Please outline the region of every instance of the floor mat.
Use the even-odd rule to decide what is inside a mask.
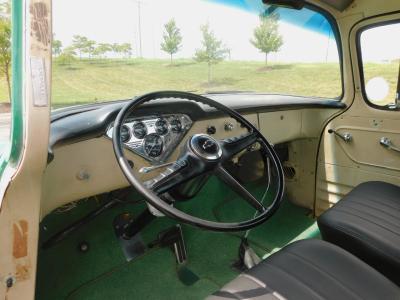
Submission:
[[[187,267],[200,279],[189,287],[179,280],[176,268],[175,257],[171,249],[166,248],[153,250],[139,258],[127,263],[111,226],[114,217],[120,213],[128,211],[136,215],[145,208],[144,204],[134,205],[124,204],[105,212],[58,244],[46,250],[40,249],[39,254],[36,299],[43,300],[52,299],[107,299],[111,297],[122,299],[201,299],[210,294],[239,274],[231,266],[237,257],[237,251],[240,241],[236,238],[226,234],[210,232],[187,226],[182,226],[188,253],[188,262]],[[64,226],[78,219],[100,205],[93,200],[81,201],[73,209],[59,213],[55,212],[46,217],[41,226],[41,243]],[[146,243],[153,241],[159,232],[177,223],[169,218],[158,218],[142,232],[142,237]],[[83,240],[89,244],[89,251],[83,253],[79,251],[78,246]],[[192,209],[201,204],[199,201]],[[205,214],[210,214],[204,209]]]
[[[91,299],[202,299],[220,287],[211,280],[207,278],[201,278],[191,286],[187,286],[177,279],[175,258],[170,250],[166,249],[156,249],[145,255],[122,266],[96,278],[72,291],[66,298],[70,300]]]
[[[171,250],[165,248],[153,250],[141,257],[103,274],[70,292],[66,299],[107,299],[111,298],[122,299],[203,299],[239,274],[230,267],[237,255],[238,239],[222,234],[210,234],[206,232],[200,232],[195,239],[188,243],[189,260],[187,266],[200,279],[192,285],[188,286],[178,279],[175,257]],[[214,247],[209,247],[210,243]]]
[[[215,291],[238,275],[238,272],[231,267],[238,257],[238,249],[243,232],[235,234],[215,233],[188,226],[182,226],[188,254],[187,268],[199,279],[189,286],[179,279],[174,255],[171,249],[165,248],[153,250],[127,263],[111,225],[115,216],[123,212],[128,212],[137,215],[146,208],[145,203],[140,204],[122,204],[105,212],[58,244],[46,250],[39,250],[36,296],[37,300],[71,299],[201,299]],[[267,255],[294,239],[318,236],[314,220],[308,217],[306,210],[295,206],[285,200],[277,213],[264,224],[252,230],[249,236],[251,245],[261,257]],[[213,220],[243,220],[252,216],[255,212],[249,205],[214,178],[209,181],[196,198],[178,205],[187,213]],[[41,223],[40,236],[40,244],[66,225],[73,222],[99,206],[105,199],[95,199],[81,201],[65,210],[49,214]],[[140,233],[147,244],[154,240],[159,232],[176,224],[174,220],[165,217],[157,219]],[[250,188],[255,195],[262,195],[264,186],[255,183]],[[89,252],[79,252],[78,245],[83,241],[89,245]],[[131,196],[136,201],[140,196],[136,195]]]
[[[299,207],[293,204],[289,200],[284,199],[281,205],[275,214],[263,224],[250,230],[248,237],[250,244],[257,249],[271,253],[275,252],[291,242],[296,240],[310,238],[321,238],[319,230],[315,219],[309,216],[310,211],[304,208]],[[245,212],[248,206],[247,204],[240,200],[234,195],[228,195],[225,199],[214,211],[215,215],[218,220],[224,221],[232,218],[232,214],[246,214],[249,218],[253,212]],[[250,188],[254,194],[262,195],[263,186],[255,186]],[[271,200],[267,198],[267,202]],[[256,251],[261,255],[260,251]],[[241,237],[243,234],[239,234]]]

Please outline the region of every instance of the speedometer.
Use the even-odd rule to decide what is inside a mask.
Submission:
[[[161,137],[159,135],[155,134],[150,134],[145,137],[143,145],[145,153],[149,156],[152,157],[157,157],[161,155],[163,150],[163,141]]]

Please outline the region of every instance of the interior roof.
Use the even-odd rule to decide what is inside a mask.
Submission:
[[[344,11],[354,0],[320,0],[320,2],[322,2],[340,11]]]

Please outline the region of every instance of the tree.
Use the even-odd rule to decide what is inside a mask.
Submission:
[[[180,31],[181,30],[177,27],[174,19],[172,19],[164,25],[165,30],[163,36],[163,41],[161,44],[161,49],[165,52],[170,54],[170,63],[172,64],[173,53],[174,54],[178,52],[181,46],[182,38]]]
[[[72,45],[76,51],[77,50],[79,54],[79,58],[81,59],[82,57],[82,53],[84,53],[86,48],[87,48],[88,42],[89,41],[87,37],[82,36],[78,35],[75,35],[73,36]]]
[[[115,43],[114,43],[110,45],[111,47],[112,52],[113,52],[117,55],[119,54],[120,50],[119,44]]]
[[[4,1],[0,0],[0,18],[9,19],[11,14],[11,8],[10,1],[8,0]]]
[[[104,57],[106,53],[112,50],[112,48],[110,44],[106,43],[99,43],[95,49],[94,48],[93,55],[96,56],[102,56]]]
[[[0,18],[0,72],[5,76],[7,84],[8,89],[9,99],[11,102],[11,80],[10,76],[11,58],[11,23],[9,19],[4,18]]]
[[[202,37],[203,35],[202,46],[204,46],[200,49],[197,49],[195,53],[195,60],[199,62],[206,62],[208,66],[208,81],[210,84],[211,78],[211,66],[225,59],[226,54],[230,51],[224,47],[222,41],[217,39],[213,31],[209,29],[209,24],[201,25]]]
[[[95,49],[96,42],[92,40],[87,39],[84,44],[84,46],[82,50],[82,52],[88,55],[89,59],[92,58],[93,52]]]
[[[73,46],[70,46],[65,48],[57,59],[57,61],[61,64],[70,64],[73,60],[74,62],[76,54],[75,49]]]
[[[119,48],[120,52],[124,54],[126,58],[127,56],[129,59],[132,54],[132,45],[129,43],[124,43],[119,46]]]
[[[249,41],[262,52],[265,53],[265,62],[267,66],[268,60],[268,54],[272,52],[277,52],[283,44],[283,40],[281,35],[279,33],[279,27],[278,23],[279,19],[279,15],[275,14],[268,16],[260,16],[260,25],[254,29],[254,39]]]
[[[54,55],[56,57],[60,55],[62,51],[62,42],[59,40],[54,39],[52,43],[53,56]]]

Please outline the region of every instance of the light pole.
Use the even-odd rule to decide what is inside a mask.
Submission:
[[[139,0],[135,0],[133,1],[137,4],[138,22],[138,26],[139,50],[139,57],[143,58],[141,57],[143,56],[142,49],[142,40],[141,23],[141,6],[143,3],[143,2]]]
[[[138,23],[139,45],[139,50],[140,56],[142,59],[142,44],[141,27],[141,1],[137,1],[138,7]]]

